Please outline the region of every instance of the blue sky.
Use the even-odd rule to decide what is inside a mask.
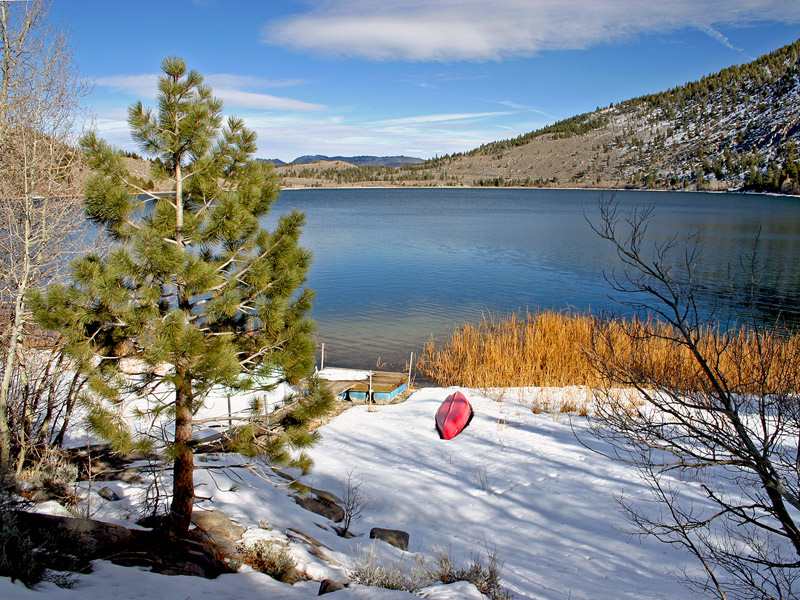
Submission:
[[[137,151],[128,134],[125,109],[138,99],[152,106],[161,58],[176,54],[201,73],[225,104],[225,113],[242,117],[259,135],[259,157],[291,160],[303,154],[432,156],[468,150],[486,142],[513,137],[582,112],[691,81],[731,65],[744,63],[800,38],[800,0],[138,0],[54,0],[50,17],[69,27],[79,73],[95,85],[86,101],[101,135],[120,148]]]

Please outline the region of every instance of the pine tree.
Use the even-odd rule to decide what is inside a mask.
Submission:
[[[157,110],[147,109],[140,102],[129,108],[128,123],[143,153],[153,159],[154,178],[175,191],[163,195],[145,191],[125,168],[120,153],[91,133],[81,141],[94,174],[86,188],[87,219],[103,227],[115,244],[108,256],[86,255],[71,264],[72,285],[50,287],[45,294],[35,294],[32,300],[39,324],[62,333],[71,357],[91,374],[91,423],[120,451],[148,441],[133,436],[116,408],[131,390],[141,395],[157,386],[171,391],[147,416],[166,415],[174,419],[174,438],[167,443],[165,455],[174,461],[169,525],[179,531],[189,528],[194,499],[192,421],[213,385],[250,389],[266,379],[296,383],[313,369],[312,321],[308,318],[313,293],[303,285],[311,260],[310,253],[297,244],[305,216],[296,210],[280,218],[271,232],[261,226],[279,192],[271,167],[253,159],[256,137],[239,119],[229,118],[223,126],[222,105],[196,71],[187,71],[183,59],[170,57],[162,61]],[[270,438],[268,448],[253,441],[253,427],[242,427],[237,438],[238,447],[287,459],[286,445],[300,447],[313,441],[303,424],[327,409],[332,397],[318,390],[296,401],[294,410],[283,410],[284,433]],[[141,367],[135,376],[121,373],[121,360]],[[304,456],[293,456],[304,465]]]

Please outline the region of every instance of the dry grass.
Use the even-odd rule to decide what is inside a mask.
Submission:
[[[506,317],[485,318],[479,325],[467,324],[455,331],[445,343],[439,345],[432,339],[426,346],[417,367],[425,376],[442,386],[459,385],[478,388],[537,386],[544,387],[558,387],[570,385],[590,385],[597,383],[590,364],[582,349],[590,342],[594,320],[588,316],[569,315],[553,312],[542,312],[523,316],[512,314]]]
[[[657,383],[679,390],[702,390],[706,384],[697,362],[686,346],[676,341],[675,330],[663,322],[621,319],[601,320],[589,315],[546,311],[532,314],[485,318],[479,325],[467,324],[457,330],[443,344],[432,340],[427,344],[418,366],[424,376],[443,386],[459,385],[481,389],[530,386],[545,387],[583,386],[595,389],[605,387],[609,383],[603,372],[609,364],[623,370],[631,380],[644,385]],[[800,370],[800,336],[743,329],[721,333],[708,327],[698,335],[697,346],[708,360],[709,368],[723,377],[735,393],[771,393],[797,390]]]

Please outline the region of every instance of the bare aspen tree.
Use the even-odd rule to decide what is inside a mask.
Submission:
[[[646,233],[653,209],[639,209],[621,219],[613,203],[601,204],[599,223],[592,228],[615,248],[622,267],[608,277],[610,284],[643,320],[618,320],[623,335],[611,334],[611,328],[598,326],[587,350],[600,374],[610,383],[598,393],[593,432],[613,445],[612,458],[634,465],[651,493],[651,504],[620,502],[637,532],[685,549],[698,559],[701,575],[686,575],[686,583],[698,592],[724,599],[796,599],[800,567],[800,358],[800,337],[779,321],[763,321],[753,301],[760,282],[757,251],[739,261],[746,290],[732,284],[727,294],[736,295],[740,311],[729,318],[699,306],[703,287],[697,275],[702,253],[702,238],[695,233],[682,240],[676,237],[648,248]],[[656,345],[666,349],[660,362],[646,354]]]
[[[89,90],[80,79],[73,62],[67,34],[50,26],[48,19],[49,1],[31,0],[27,2],[0,2],[0,33],[2,44],[0,95],[0,262],[0,334],[4,351],[0,387],[0,469],[12,466],[12,439],[9,427],[9,388],[19,364],[23,337],[30,318],[25,296],[33,286],[50,281],[67,262],[84,226],[80,196],[82,188],[80,160],[76,137],[80,116],[79,101]],[[18,441],[17,470],[25,460],[25,439]],[[23,421],[28,412],[22,409]]]

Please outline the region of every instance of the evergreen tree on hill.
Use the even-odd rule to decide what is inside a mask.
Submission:
[[[116,245],[107,256],[87,255],[71,264],[72,284],[52,287],[32,298],[39,324],[62,333],[71,356],[91,374],[90,421],[120,451],[148,441],[131,435],[117,407],[130,395],[165,389],[146,417],[165,415],[175,420],[174,437],[168,443],[165,454],[174,461],[170,525],[177,530],[189,528],[194,499],[192,420],[215,384],[250,390],[265,380],[296,383],[313,369],[312,321],[308,318],[313,293],[303,286],[312,256],[297,244],[305,216],[296,210],[279,218],[272,232],[261,226],[279,192],[271,167],[254,160],[255,136],[239,119],[229,118],[223,126],[222,105],[196,71],[188,71],[182,58],[164,58],[158,86],[158,108],[154,111],[137,103],[129,109],[129,126],[142,151],[155,162],[158,179],[168,178],[175,193],[157,196],[142,189],[124,168],[120,153],[91,133],[81,142],[95,175],[86,187],[86,213],[89,220],[103,227]],[[239,448],[254,454],[268,454],[306,464],[302,453],[287,453],[287,446],[301,448],[314,440],[304,423],[328,409],[331,395],[320,391],[296,400],[293,410],[282,411],[285,428],[260,445],[246,426],[238,439]],[[121,360],[138,367],[134,375],[121,373]]]

